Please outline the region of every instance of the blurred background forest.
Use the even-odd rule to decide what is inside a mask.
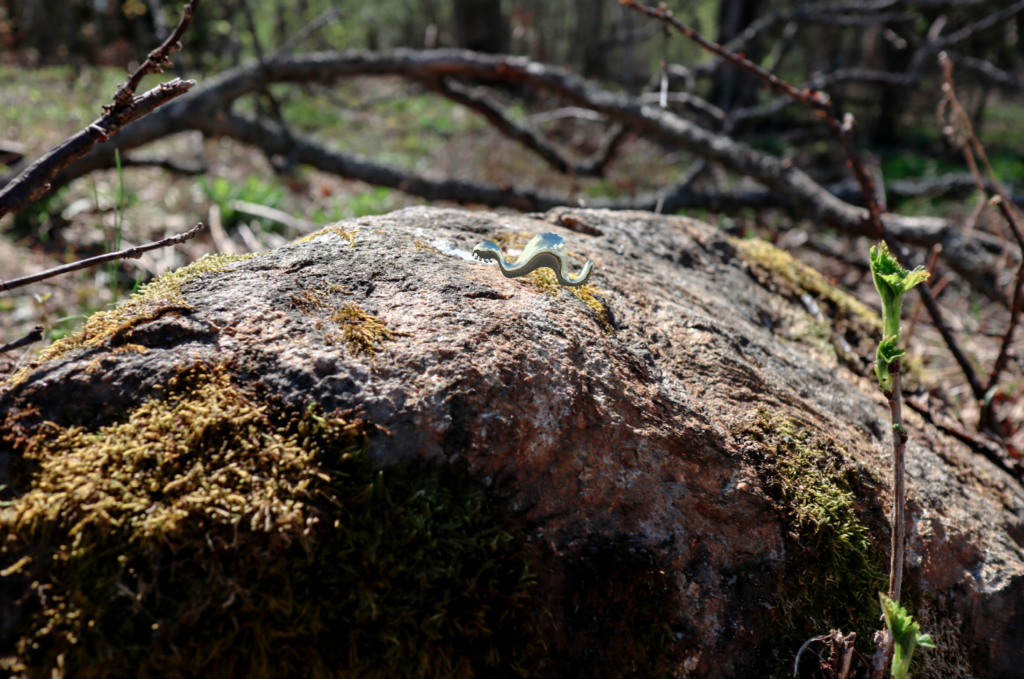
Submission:
[[[118,161],[69,180],[29,209],[0,219],[0,278],[7,280],[61,263],[182,232],[198,221],[217,222],[198,239],[116,264],[82,271],[0,295],[0,343],[15,340],[39,323],[45,327],[44,344],[76,330],[85,316],[122,300],[141,284],[212,251],[248,252],[273,248],[333,221],[425,203],[502,210],[548,208],[535,192],[589,206],[636,207],[676,212],[707,220],[739,238],[758,237],[775,242],[872,306],[875,298],[867,270],[867,239],[810,219],[794,201],[665,140],[523,83],[446,82],[352,68],[340,75],[276,81],[265,70],[266,82],[224,102],[224,111],[267,121],[287,139],[303,138],[348,155],[349,163],[316,166],[240,134],[211,134],[206,128],[181,131],[120,155]],[[805,2],[786,0],[678,0],[665,3],[680,20],[791,82],[827,91],[838,109],[856,116],[855,141],[893,213],[945,217],[984,247],[995,283],[985,291],[955,272],[957,253],[946,251],[935,265],[935,293],[966,354],[982,374],[996,356],[1007,323],[1020,251],[997,210],[986,208],[962,152],[962,129],[936,114],[944,89],[939,52],[952,60],[959,99],[997,175],[1011,194],[1024,178],[1024,116],[1022,110],[1024,3],[1005,0],[872,0]],[[205,83],[254,59],[272,60],[317,51],[463,48],[490,54],[520,55],[596,81],[607,91],[666,108],[701,127],[794,163],[843,201],[861,203],[841,147],[815,113],[769,91],[760,80],[705,53],[693,43],[611,0],[204,0],[166,79],[179,76]],[[0,0],[0,185],[33,159],[100,116],[115,87],[177,23],[181,4],[156,0]],[[980,405],[927,316],[911,305],[915,378],[964,422],[976,424]],[[1001,391],[1000,435],[1012,440],[1023,418],[1021,349],[1014,343],[1007,381]],[[463,188],[442,190],[452,182],[484,183],[525,197],[467,200]],[[0,355],[0,377],[26,360],[27,352]],[[437,180],[428,191],[409,179],[421,175]]]

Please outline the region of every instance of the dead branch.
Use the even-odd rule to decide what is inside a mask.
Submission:
[[[331,6],[326,9],[287,40],[275,49],[268,58],[272,60],[284,55],[288,54],[322,27],[338,18],[341,14],[337,7]]]
[[[158,241],[90,258],[58,267],[39,273],[8,281],[0,281],[0,293],[16,288],[24,286],[74,271],[121,259],[137,259],[145,252],[156,249],[182,243],[196,236],[204,228],[201,222],[187,232]]]
[[[634,0],[619,0],[622,4],[674,28],[704,49],[762,79],[773,89],[817,111],[823,116],[837,138],[842,144],[850,165],[861,187],[870,219],[869,235],[876,238],[882,237],[886,230],[881,219],[882,210],[878,202],[872,179],[865,169],[862,162],[852,146],[852,116],[848,113],[841,122],[828,96],[817,90],[799,90],[740,54],[736,54],[705,38],[678,20],[667,10],[651,8]]]
[[[883,209],[879,202],[873,180],[853,146],[852,136],[853,116],[848,113],[840,120],[827,94],[814,90],[799,90],[753,62],[710,41],[677,20],[667,10],[648,7],[634,0],[619,0],[622,4],[672,27],[703,48],[762,79],[774,89],[818,111],[827,122],[834,135],[840,142],[859,185],[868,211],[867,218],[861,220],[868,236],[884,240],[892,252],[904,262],[908,262],[908,255],[898,238],[883,220]],[[958,343],[944,322],[940,308],[935,301],[927,284],[921,284],[919,288],[921,297],[935,325],[963,371],[979,403],[984,402],[984,393],[980,392],[981,386],[973,367],[960,350]]]
[[[674,209],[666,199],[664,211],[689,207],[784,206],[853,235],[869,235],[872,230],[865,225],[867,211],[835,197],[793,163],[750,148],[723,135],[716,134],[663,108],[643,105],[629,95],[612,93],[561,69],[521,58],[448,50],[396,50],[388,55],[362,51],[332,52],[286,57],[267,63],[264,72],[252,61],[211,79],[166,109],[160,110],[125,129],[117,137],[66,168],[51,182],[55,188],[96,170],[114,167],[114,149],[125,151],[186,130],[200,130],[209,135],[224,134],[259,147],[274,146],[286,155],[291,150],[259,135],[273,132],[273,127],[224,113],[235,99],[258,90],[264,82],[328,83],[359,75],[398,75],[418,83],[436,82],[441,76],[488,82],[511,82],[557,94],[570,105],[592,110],[632,130],[657,137],[667,143],[765,185],[766,191],[713,194],[686,194]],[[434,200],[450,200],[535,211],[572,203],[567,196],[557,196],[527,189],[474,182],[436,180],[326,149],[295,134],[296,144],[316,168]],[[951,268],[986,296],[1008,304],[994,274],[991,259],[981,244],[965,236],[957,226],[945,219],[884,214],[881,219],[886,229],[903,242],[928,248],[939,242]],[[657,196],[615,201],[588,201],[588,205],[630,209],[654,209]]]
[[[104,115],[44,155],[0,189],[0,218],[9,212],[23,210],[51,189],[51,180],[72,162],[88,154],[98,142],[106,142],[126,126],[150,113],[164,104],[186,93],[195,85],[195,81],[177,79],[161,84],[137,98],[135,92],[143,77],[151,73],[160,73],[165,66],[173,65],[168,56],[181,48],[180,39],[191,22],[200,0],[191,0],[184,8],[181,19],[173,32],[159,47],[151,52],[143,63],[115,92],[112,104],[104,106]]]
[[[127,105],[117,105],[83,130],[71,137],[37,160],[0,190],[0,217],[10,212],[24,209],[47,193],[51,188],[51,181],[59,172],[76,160],[86,155],[101,141],[106,141],[127,125],[147,115],[164,104],[182,95],[195,85],[195,81],[176,79],[158,86],[134,99]]]
[[[933,24],[926,37],[925,42],[914,54],[908,67],[907,72],[914,82],[919,81],[925,67],[937,54],[950,46],[963,41],[979,32],[992,27],[1024,10],[1024,0],[1018,1],[984,18],[974,22],[943,38],[938,35],[946,23],[945,15],[941,15]]]
[[[671,92],[673,93],[667,93],[666,98],[668,102],[681,104],[687,106],[707,115],[718,122],[723,123],[726,121],[727,115],[722,109],[701,98],[691,94]],[[646,104],[660,102],[661,94],[654,92],[642,94],[639,98],[640,102]]]
[[[43,326],[35,326],[32,331],[20,339],[0,346],[0,354],[6,353],[24,346],[26,346],[42,340]]]
[[[169,37],[158,47],[149,54],[146,59],[126,81],[121,84],[113,97],[114,104],[112,109],[129,106],[133,103],[135,92],[142,79],[148,74],[157,73],[162,73],[164,67],[173,66],[169,56],[181,49],[180,41],[189,26],[197,11],[200,0],[191,0],[183,9],[181,19]]]
[[[502,106],[482,92],[471,89],[450,78],[440,78],[434,86],[434,90],[449,99],[481,114],[497,129],[506,136],[533,151],[555,169],[562,173],[581,177],[602,176],[616,149],[625,136],[625,129],[620,125],[614,125],[600,149],[592,157],[580,162],[572,160],[552,144],[538,131],[518,123],[509,117]]]

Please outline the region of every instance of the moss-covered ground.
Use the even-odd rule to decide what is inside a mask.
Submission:
[[[20,631],[0,665],[15,677],[498,677],[527,675],[544,648],[530,601],[534,579],[514,522],[491,500],[456,473],[429,468],[373,470],[367,459],[367,426],[349,414],[319,412],[315,405],[295,412],[233,384],[226,370],[196,365],[184,369],[164,387],[162,397],[140,405],[117,423],[94,430],[47,425],[11,443],[21,455],[15,490],[6,489],[0,523],[0,563],[6,587],[23,591]]]
[[[871,541],[867,527],[859,515],[854,489],[859,484],[858,471],[851,463],[843,446],[827,435],[812,430],[792,419],[773,416],[762,408],[739,434],[760,473],[764,487],[788,526],[786,567],[777,586],[778,600],[773,602],[772,621],[775,631],[770,644],[780,651],[779,664],[791,668],[797,650],[807,638],[838,629],[857,632],[857,648],[863,653],[873,652],[872,635],[878,629],[880,611],[876,594],[888,587],[881,556]]]

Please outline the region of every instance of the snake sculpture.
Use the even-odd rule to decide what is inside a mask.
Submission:
[[[552,269],[560,285],[575,287],[583,285],[589,278],[594,264],[589,259],[584,265],[581,274],[574,277],[569,272],[569,258],[566,246],[562,237],[554,233],[544,233],[536,236],[527,244],[522,253],[514,263],[507,262],[503,257],[500,248],[492,242],[486,240],[475,247],[472,254],[479,260],[493,260],[497,262],[504,276],[508,278],[514,278],[526,275],[539,268],[546,267]]]

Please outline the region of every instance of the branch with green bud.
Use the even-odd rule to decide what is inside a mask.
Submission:
[[[881,605],[887,629],[894,643],[894,650],[891,669],[893,679],[907,679],[911,660],[917,646],[928,648],[935,648],[935,644],[928,634],[920,634],[920,626],[903,606],[883,594],[879,593]]]
[[[901,345],[902,335],[900,324],[903,297],[909,290],[928,279],[930,275],[922,266],[910,272],[903,268],[889,250],[886,243],[882,242],[870,249],[870,262],[873,279],[882,301],[882,315],[883,335],[876,354],[876,374],[891,411],[893,442],[893,482],[892,545],[890,570],[889,595],[882,600],[898,605],[901,590],[905,544],[905,451],[908,440],[908,432],[902,423],[901,358],[906,354]],[[902,646],[892,631],[888,612],[886,618],[889,631],[881,633],[882,642],[872,660],[872,679],[880,679],[890,657],[909,659],[908,646]]]
[[[883,391],[889,392],[892,388],[889,372],[890,365],[899,360],[906,352],[901,347],[902,331],[900,324],[903,296],[911,289],[920,283],[927,281],[930,275],[922,266],[912,271],[905,270],[890,253],[886,244],[882,242],[870,249],[870,262],[873,280],[882,300],[883,337],[876,354],[876,375]]]

